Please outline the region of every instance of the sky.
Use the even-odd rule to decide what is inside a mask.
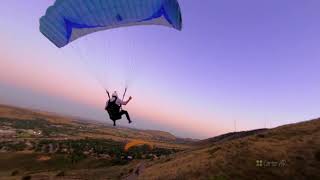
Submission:
[[[248,0],[220,0],[179,0],[183,21],[182,31],[159,26],[143,26],[109,30],[92,34],[76,41],[70,46],[58,49],[39,32],[39,18],[44,15],[47,8],[55,2],[51,0],[3,0],[0,9],[0,103],[13,105],[87,118],[107,123],[111,123],[104,109],[107,98],[104,88],[122,93],[125,85],[129,85],[127,95],[134,98],[126,107],[134,122],[130,127],[168,131],[179,137],[206,138],[229,132],[262,128],[269,128],[319,117],[320,85],[320,10],[320,0],[270,0],[266,1]],[[117,123],[128,127],[127,121],[123,119]]]

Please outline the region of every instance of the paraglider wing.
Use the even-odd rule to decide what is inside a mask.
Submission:
[[[142,145],[147,145],[150,149],[154,149],[152,148],[154,147],[152,143],[146,141],[138,140],[134,140],[129,142],[125,145],[124,150],[127,151],[132,147],[134,147]]]
[[[56,0],[53,6],[48,8],[45,15],[40,18],[40,31],[45,36],[53,43],[60,48],[77,39],[88,34],[99,31],[113,28],[136,25],[162,25],[171,27],[181,31],[182,25],[182,21],[179,3],[175,0]]]

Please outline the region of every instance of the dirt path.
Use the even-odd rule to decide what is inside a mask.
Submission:
[[[125,178],[123,179],[126,180],[137,180],[140,174],[144,171],[145,167],[145,163],[144,162],[140,162],[142,163],[139,163],[132,173]]]

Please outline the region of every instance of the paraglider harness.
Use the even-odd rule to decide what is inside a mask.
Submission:
[[[119,97],[113,96],[116,99],[113,101],[110,100],[112,99],[109,99],[106,105],[105,109],[108,113],[111,120],[115,121],[121,119],[121,116],[120,111],[122,110],[122,106],[120,104],[120,106],[116,104],[116,102],[118,98]],[[123,100],[127,91],[127,89],[126,87],[123,95]],[[108,95],[109,97],[109,94]]]
[[[105,109],[108,113],[110,117],[110,119],[116,121],[114,120],[118,120],[121,119],[120,110],[121,110],[121,106],[117,105],[116,102],[118,98],[119,97],[113,97],[116,99],[113,101],[109,100],[105,108]]]

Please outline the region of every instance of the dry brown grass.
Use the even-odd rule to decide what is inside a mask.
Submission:
[[[193,179],[197,180],[202,179],[293,179],[320,179],[320,159],[316,157],[320,152],[320,119],[310,121],[291,125],[283,126],[269,130],[261,134],[250,136],[243,138],[229,141],[219,144],[208,144],[204,148],[179,153],[166,161],[160,160],[149,165],[139,179]],[[256,167],[256,160],[275,161],[286,160],[285,167]]]

